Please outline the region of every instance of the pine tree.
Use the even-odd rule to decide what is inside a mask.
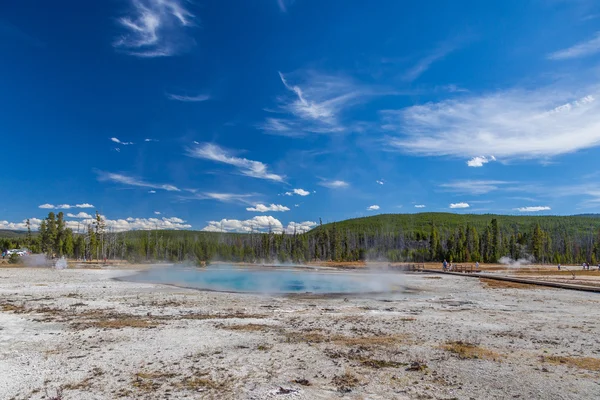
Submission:
[[[57,241],[57,232],[56,217],[54,212],[50,212],[46,220],[47,240],[48,251],[53,258],[57,251],[56,245]]]
[[[441,256],[442,251],[441,247],[441,243],[438,231],[436,227],[432,223],[431,235],[430,233],[429,249],[430,253],[428,258],[432,261],[438,261]]]

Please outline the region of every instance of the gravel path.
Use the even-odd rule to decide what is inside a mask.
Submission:
[[[544,288],[492,287],[478,280],[452,276],[416,274],[405,276],[406,286],[415,290],[382,296],[335,298],[303,296],[288,297],[209,292],[111,280],[133,273],[129,270],[0,269],[0,399],[40,399],[54,396],[62,389],[62,399],[334,399],[600,399],[599,294]]]

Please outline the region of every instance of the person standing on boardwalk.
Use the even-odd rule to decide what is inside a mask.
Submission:
[[[443,265],[443,271],[446,271],[448,266],[448,264],[446,260],[444,258]]]

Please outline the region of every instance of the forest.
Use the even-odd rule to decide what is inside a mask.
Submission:
[[[13,248],[28,248],[35,253],[44,253],[51,257],[64,257],[89,260],[124,259],[134,262],[166,261],[173,262],[195,262],[216,260],[238,262],[286,262],[382,260],[393,262],[422,262],[447,260],[454,262],[497,262],[505,257],[515,260],[526,259],[532,262],[562,264],[589,262],[595,265],[600,259],[600,215],[564,216],[522,216],[454,214],[446,213],[386,214],[319,225],[315,229],[303,234],[282,234],[270,232],[254,233],[222,233],[195,231],[150,230],[146,231],[110,232],[98,212],[94,222],[88,225],[84,234],[77,234],[65,227],[64,214],[50,212],[35,232],[29,227],[25,232],[5,231],[0,233],[0,246],[2,250]]]

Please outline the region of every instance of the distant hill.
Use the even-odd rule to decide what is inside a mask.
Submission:
[[[460,226],[471,225],[479,231],[483,231],[492,219],[496,219],[502,231],[507,232],[528,232],[534,225],[539,224],[542,229],[550,231],[563,231],[571,235],[587,234],[592,230],[596,233],[600,227],[600,214],[586,214],[570,216],[542,216],[522,215],[470,214],[433,213],[401,214],[385,214],[345,220],[333,223],[323,224],[322,228],[317,227],[309,233],[314,235],[321,229],[332,230],[334,223],[337,229],[358,233],[375,234],[373,233],[415,232],[429,234],[432,224],[442,232],[453,231]]]
[[[0,229],[0,237],[5,238],[23,238],[25,237],[27,233],[26,231],[10,230]]]

